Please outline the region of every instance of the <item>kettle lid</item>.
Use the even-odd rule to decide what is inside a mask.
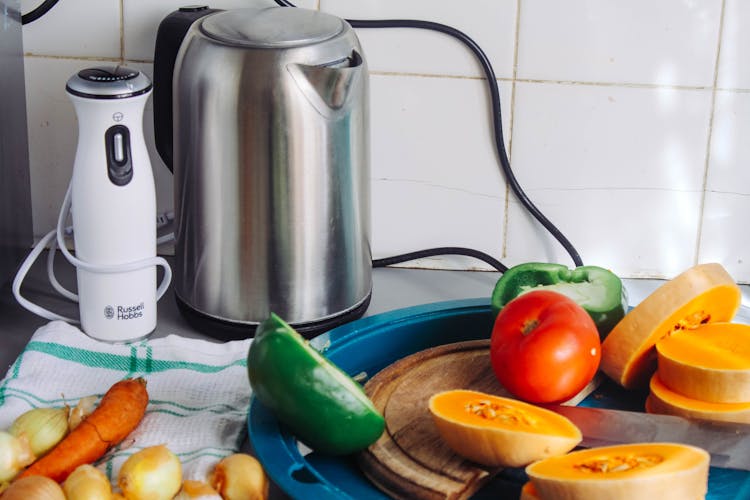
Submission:
[[[250,8],[229,10],[206,17],[202,22],[200,28],[204,34],[221,42],[236,46],[259,48],[281,48],[315,44],[332,38],[340,34],[345,28],[344,21],[335,16],[310,9],[281,7],[267,7],[265,8]]]

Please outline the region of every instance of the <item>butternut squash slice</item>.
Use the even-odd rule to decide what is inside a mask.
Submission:
[[[450,390],[434,394],[429,401],[429,408],[440,436],[455,453],[474,462],[493,467],[523,467],[536,460],[566,453],[575,447],[583,439],[580,430],[568,419],[551,411],[513,399],[467,390]]]
[[[650,392],[646,400],[645,410],[650,413],[666,414],[698,419],[742,423],[750,423],[750,402],[738,403],[721,403],[709,402],[687,397],[671,390],[660,380],[658,371],[650,381]]]
[[[656,344],[658,359],[658,375],[661,382],[671,390],[687,397],[709,402],[724,403],[737,403],[750,402],[750,325],[735,323],[711,323],[664,338]]]
[[[616,382],[626,388],[631,389],[646,385],[656,368],[656,354],[654,346],[660,339],[677,331],[692,329],[704,323],[730,321],[740,307],[741,295],[739,287],[720,264],[709,263],[694,266],[661,286],[623,317],[602,343],[601,369]]]
[[[613,500],[654,499],[663,500],[676,499],[680,500],[702,498],[706,495],[708,487],[709,455],[706,451],[696,447],[672,443],[638,443],[587,449],[570,453],[564,456],[550,458],[536,462],[525,468],[539,499],[602,499]]]
[[[521,489],[519,500],[540,500],[540,498],[533,483],[530,481],[526,481],[528,482],[524,483]]]

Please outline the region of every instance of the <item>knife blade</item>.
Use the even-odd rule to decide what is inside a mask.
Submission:
[[[744,424],[686,419],[682,417],[598,408],[558,405],[544,405],[544,407],[568,418],[581,430],[583,437],[580,446],[587,448],[641,442],[673,442],[696,446],[704,449],[711,455],[711,466],[750,471],[750,425]]]

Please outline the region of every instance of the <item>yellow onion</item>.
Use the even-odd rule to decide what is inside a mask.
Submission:
[[[248,454],[238,453],[223,458],[216,466],[210,477],[210,483],[219,493],[224,500],[259,500],[268,498],[269,481],[259,461]]]
[[[13,482],[2,494],[2,500],[66,500],[65,494],[59,484],[52,479],[42,476],[27,476]]]
[[[67,477],[62,486],[68,500],[92,500],[109,499],[112,493],[110,482],[103,472],[89,464],[84,464],[79,466]]]
[[[129,500],[147,499],[152,500],[171,499],[179,492],[182,482],[182,468],[179,460],[164,444],[145,448],[131,455],[123,464],[118,474],[118,484],[124,497]]]
[[[35,457],[32,451],[26,436],[17,437],[7,432],[0,431],[0,483],[8,481],[12,479],[25,467],[34,461]]]
[[[35,457],[40,457],[60,442],[68,432],[68,407],[61,408],[37,408],[29,410],[15,419],[8,430],[9,433],[17,437],[25,436]]]
[[[180,491],[174,500],[222,500],[222,498],[217,491],[205,482],[193,480],[185,480]]]

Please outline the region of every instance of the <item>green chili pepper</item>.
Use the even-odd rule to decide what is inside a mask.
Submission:
[[[343,455],[364,449],[379,438],[385,427],[384,419],[358,384],[348,375],[310,346],[301,335],[274,313],[259,325],[248,353],[248,375],[254,395],[275,413],[280,422],[286,425],[299,440],[315,451],[335,455]]]
[[[540,288],[559,292],[574,300],[586,310],[595,322],[602,340],[623,317],[627,309],[625,290],[619,277],[607,269],[595,266],[583,266],[571,269],[559,264],[530,262],[518,265],[507,270],[497,282],[492,294],[491,304],[495,315],[506,304],[522,293]]]

